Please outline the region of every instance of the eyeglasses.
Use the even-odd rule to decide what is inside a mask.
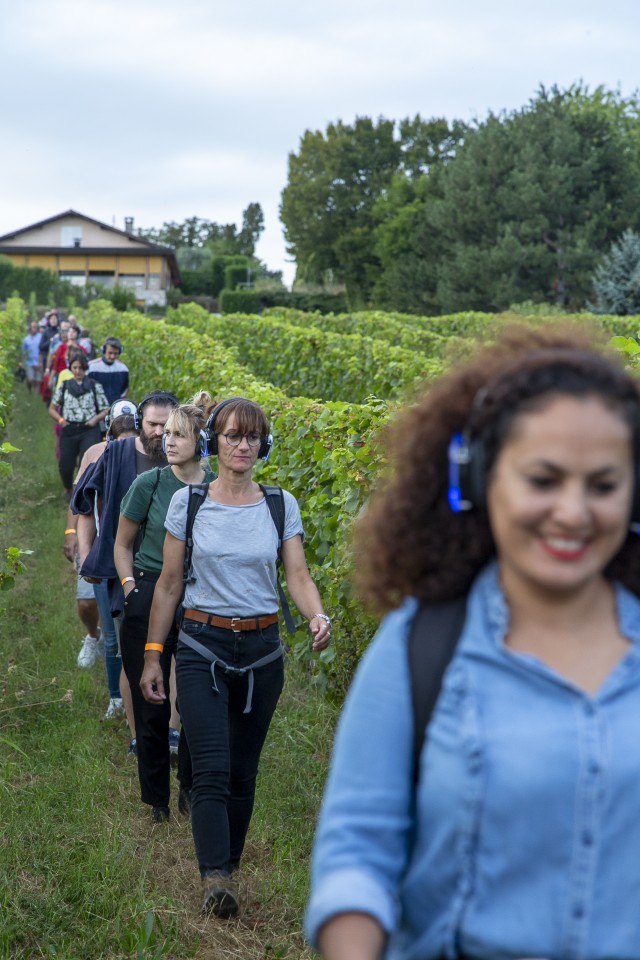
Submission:
[[[248,445],[252,448],[259,446],[262,440],[262,435],[256,432],[252,432],[247,434],[242,434],[238,432],[229,432],[227,433],[219,434],[224,437],[228,444],[232,447],[238,447],[244,437],[246,438]]]

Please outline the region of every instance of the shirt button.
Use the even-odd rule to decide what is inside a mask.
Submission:
[[[593,844],[593,835],[589,831],[585,831],[582,835],[582,841],[583,845],[588,847]]]
[[[589,716],[593,716],[596,711],[595,705],[587,700],[584,705],[584,711],[585,715]]]
[[[581,919],[584,915],[584,908],[583,904],[575,904],[573,908],[573,916],[577,919]]]
[[[589,772],[593,775],[597,775],[600,771],[600,764],[596,761],[591,761],[589,765]]]

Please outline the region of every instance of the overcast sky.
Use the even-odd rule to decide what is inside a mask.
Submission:
[[[582,79],[592,90],[600,84],[629,96],[640,86],[637,58],[640,47],[640,6],[627,0],[541,0],[529,5],[501,0],[459,0],[454,5],[423,0],[287,0],[226,2],[197,0],[0,0],[0,66],[3,77],[0,117],[0,235],[71,208],[122,228],[125,215],[134,217],[136,226],[149,227],[194,215],[219,222],[240,222],[242,210],[253,200],[262,204],[267,227],[256,253],[271,267],[292,278],[278,214],[281,191],[286,183],[288,153],[296,151],[305,129],[324,130],[330,121],[352,122],[357,115],[398,119],[417,114],[469,120],[526,105],[541,84],[565,87]]]

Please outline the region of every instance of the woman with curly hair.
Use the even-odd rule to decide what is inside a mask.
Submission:
[[[640,514],[637,494],[640,447],[640,391],[637,381],[583,332],[549,328],[508,330],[472,362],[449,373],[389,426],[389,472],[356,531],[358,586],[370,608],[388,614],[360,666],[342,716],[316,843],[307,930],[326,960],[391,960],[553,958],[640,958],[639,870],[640,826],[635,799],[640,770],[640,543],[633,530]],[[412,754],[414,727],[408,647],[413,621],[420,606],[466,598],[465,617],[421,744],[416,771]],[[437,639],[426,632],[417,639],[428,645]]]

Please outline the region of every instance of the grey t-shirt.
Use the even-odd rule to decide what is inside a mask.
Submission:
[[[243,617],[276,613],[278,608],[276,569],[278,540],[276,528],[265,499],[249,505],[231,506],[217,503],[207,497],[196,515],[194,524],[192,561],[195,583],[186,584],[184,607],[228,617],[239,616]],[[178,539],[185,540],[188,487],[173,494],[165,522],[165,529]],[[283,491],[285,508],[284,540],[304,534],[297,500],[287,491]]]

